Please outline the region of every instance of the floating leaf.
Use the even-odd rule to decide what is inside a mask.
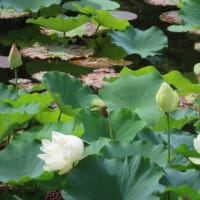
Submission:
[[[180,0],[145,0],[145,2],[151,5],[160,6],[177,6],[177,5],[179,1]]]
[[[20,51],[23,56],[26,57],[33,59],[39,59],[43,60],[48,59],[53,59],[58,58],[65,61],[73,58],[86,57],[87,57],[93,54],[93,50],[85,47],[85,46],[72,45],[67,47],[59,45],[48,45],[50,46],[34,45],[36,46],[22,48]]]
[[[28,12],[18,12],[14,9],[10,8],[0,8],[0,19],[7,19],[20,18],[24,18],[28,16],[29,16],[30,13]]]
[[[112,38],[113,43],[117,45],[122,47],[128,54],[138,54],[143,58],[147,57],[148,56],[160,55],[164,47],[167,47],[167,38],[161,30],[156,27],[152,27],[144,31],[134,28],[130,26],[124,31],[110,31],[110,34]]]
[[[61,16],[47,18],[43,17],[42,16],[36,19],[33,18],[31,19],[26,20],[27,23],[31,23],[36,24],[49,28],[53,29],[57,31],[64,32],[66,32],[76,28],[81,25],[87,22],[88,21],[88,17],[83,15],[81,15],[77,17],[68,17],[64,18],[60,17]]]
[[[4,69],[9,68],[10,68],[8,61],[8,57],[6,56],[0,56],[0,68],[4,68],[2,69],[6,68]]]
[[[132,12],[117,10],[113,10],[115,11],[109,11],[115,18],[120,19],[125,19],[131,21],[131,20],[135,20],[137,18],[137,14],[136,14]]]
[[[106,68],[114,66],[126,66],[132,64],[132,62],[130,61],[122,60],[124,59],[119,60],[115,60],[104,57],[87,57],[89,58],[84,58],[76,59],[72,60],[72,63],[78,65],[91,68]]]
[[[9,87],[6,85],[2,83],[0,83],[0,98],[1,100],[12,99],[16,99],[17,95],[16,97],[16,92],[14,87]]]
[[[79,1],[70,1],[66,3],[63,4],[63,7],[66,9],[74,11],[77,11],[77,9],[75,5],[77,4],[81,6],[82,7],[84,7],[90,5],[93,9],[100,10],[114,10],[120,7],[119,3],[115,2],[116,1],[104,0],[99,1],[97,0],[81,0]]]
[[[9,8],[11,7],[18,11],[29,10],[33,12],[37,12],[41,7],[47,7],[51,5],[52,4],[60,4],[61,2],[61,0],[43,0],[42,2],[39,0],[30,1],[22,0],[15,1],[11,0],[0,0],[0,4],[6,8],[9,7]]]
[[[67,180],[63,188],[62,194],[65,199],[78,200],[76,199],[86,200],[90,199],[103,200],[101,199],[108,200],[114,199],[117,200],[131,200],[135,199],[142,200],[146,199],[151,200],[157,200],[160,198],[155,194],[158,192],[159,184],[159,180],[162,175],[162,170],[156,165],[151,163],[148,159],[139,157],[133,157],[135,158],[121,160],[117,159],[112,159],[108,160],[98,157],[94,157],[90,156],[80,162],[77,167],[67,174]],[[142,193],[141,188],[143,188]]]
[[[177,11],[173,10],[175,11],[170,11],[162,13],[159,17],[161,21],[162,21],[172,24],[179,24],[181,23],[181,19],[179,15],[178,16],[178,11],[176,10]]]
[[[22,184],[33,179],[38,177],[42,174],[43,170],[43,163],[38,157],[37,159],[37,155],[40,151],[39,146],[40,148],[40,144],[34,141],[27,141],[25,142],[13,142],[5,149],[0,152],[0,161],[1,159],[0,168],[0,181],[5,182],[9,182],[13,183]]]
[[[154,72],[139,76],[129,75],[125,75],[116,80],[111,83],[106,85],[100,89],[99,94],[102,99],[103,99],[109,110],[115,110],[119,108],[128,108],[134,111],[144,120],[151,124],[156,122],[160,118],[161,114],[158,110],[155,100],[155,96],[158,89],[160,85],[163,81],[159,73]]]

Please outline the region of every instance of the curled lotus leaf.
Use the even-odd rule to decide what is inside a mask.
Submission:
[[[94,53],[93,50],[84,46],[73,45],[69,46],[47,45],[42,46],[40,45],[34,45],[36,46],[22,48],[20,52],[21,52],[22,56],[32,59],[39,59],[43,60],[50,59],[55,59],[57,58],[64,61],[69,60],[75,58],[83,57],[87,57],[93,54]]]
[[[28,12],[19,12],[12,8],[0,8],[0,19],[8,19],[19,18],[23,18],[29,16],[30,13]]]
[[[122,60],[124,59],[119,60],[115,60],[104,57],[87,57],[89,58],[84,58],[76,59],[72,60],[72,63],[78,65],[91,68],[105,68],[115,66],[126,66],[132,64],[132,62],[130,61]]]
[[[178,1],[180,0],[145,0],[145,2],[151,5],[158,6],[177,6],[178,5]]]
[[[159,17],[161,21],[166,22],[172,24],[179,24],[181,23],[181,19],[179,15],[178,16],[178,11],[176,10],[172,10],[174,11],[169,11],[162,13]]]
[[[86,22],[88,23],[83,24],[76,28],[72,30],[65,32],[65,33],[51,29],[45,27],[41,27],[40,29],[43,34],[50,35],[57,35],[59,37],[68,37],[70,38],[78,36],[79,37],[85,36],[89,37],[95,34],[96,34],[97,27],[98,26],[91,22]],[[105,32],[106,28],[100,26],[97,32],[97,33],[101,33]]]

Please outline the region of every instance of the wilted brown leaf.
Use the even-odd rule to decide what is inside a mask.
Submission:
[[[87,57],[93,54],[94,53],[93,49],[83,46],[73,45],[69,46],[47,45],[34,45],[36,46],[22,48],[20,51],[22,55],[22,56],[33,59],[39,59],[43,60],[48,59],[55,59],[57,58],[64,61],[69,60],[74,58]]]
[[[92,57],[87,57],[89,58],[85,58],[75,59],[71,61],[72,63],[80,66],[91,68],[106,68],[114,66],[126,66],[132,64],[132,62],[130,61],[122,60],[124,59],[118,60],[113,60],[108,58],[102,57],[98,58]]]
[[[159,17],[161,21],[162,21],[172,24],[179,24],[181,23],[181,19],[178,14],[178,11],[176,10],[174,11],[170,11],[162,13]]]
[[[0,8],[0,19],[10,19],[19,18],[23,18],[28,16],[31,14],[28,12],[19,12],[11,8]]]

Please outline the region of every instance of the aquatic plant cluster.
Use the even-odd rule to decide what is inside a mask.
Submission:
[[[6,56],[0,56],[0,66],[6,68],[13,76],[13,82],[0,81],[0,199],[9,199],[24,200],[28,199],[75,200],[200,200],[200,187],[199,183],[200,173],[200,135],[200,64],[196,63],[191,70],[193,79],[186,78],[180,71],[174,70],[163,74],[154,66],[144,66],[134,70],[130,67],[134,60],[127,60],[133,55],[137,55],[144,59],[161,55],[168,44],[168,39],[162,30],[154,26],[143,31],[131,25],[131,21],[137,18],[136,14],[119,10],[120,3],[109,0],[85,0],[75,1],[45,0],[25,1],[0,0],[0,21],[18,17],[22,20],[19,27],[6,31],[0,35],[0,45],[9,49]],[[168,2],[179,9],[180,25],[169,26],[168,30],[189,31],[199,30],[200,14],[200,0],[182,0],[176,1],[172,0]],[[22,84],[20,78],[24,71],[37,80],[29,88]],[[43,70],[39,70],[38,66],[43,66]]]

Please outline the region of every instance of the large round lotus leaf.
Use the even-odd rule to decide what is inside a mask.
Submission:
[[[63,7],[69,10],[76,11],[77,11],[77,9],[75,5],[76,4],[80,5],[82,7],[88,6],[88,5],[92,7],[97,10],[114,10],[120,7],[119,3],[115,2],[116,1],[104,0],[100,0],[102,1],[96,0],[83,0],[79,1],[70,1],[64,4],[63,3]]]
[[[78,200],[76,199],[87,200],[91,199],[100,200],[131,200],[135,199],[140,200],[156,200],[160,199],[156,194],[158,191],[159,185],[159,181],[162,175],[162,170],[156,165],[150,162],[148,159],[140,157],[136,157],[129,159],[119,160],[121,159],[115,159],[107,160],[102,158],[90,156],[80,162],[67,176],[67,181],[63,188],[62,194],[65,200]]]
[[[112,42],[117,45],[121,47],[129,54],[138,54],[143,58],[150,56],[160,55],[164,47],[167,47],[168,39],[160,29],[156,27],[152,27],[144,31],[142,30],[137,29],[131,26],[130,26],[124,31],[116,31],[112,30],[111,29],[110,34],[112,38]]]
[[[127,142],[116,142],[108,144],[101,150],[101,154],[105,156],[105,157],[109,159],[116,158],[125,158],[125,157],[141,155],[142,156],[147,157],[154,162],[163,167],[166,166],[167,162],[167,149],[162,144],[158,145],[156,145],[151,142],[140,140],[141,141]]]
[[[200,199],[200,190],[199,181],[200,175],[199,170],[195,170],[193,169],[183,172],[182,172],[175,170],[171,169],[173,170],[166,170],[165,173],[165,181],[164,185],[167,186],[166,190],[173,191],[180,195],[180,196],[184,196],[191,200],[196,200]]]
[[[16,92],[14,88],[7,87],[4,83],[0,83],[0,100],[11,99],[16,99],[17,95],[16,97]]]
[[[0,152],[0,181],[5,182],[15,182],[21,184],[30,180],[38,177],[42,174],[43,170],[43,161],[38,158],[37,156],[40,152],[40,143],[34,142],[36,141],[17,142],[13,141],[13,142]]]
[[[37,24],[45,27],[53,29],[57,31],[64,32],[66,32],[76,28],[81,25],[87,22],[88,21],[88,17],[83,15],[81,15],[77,17],[68,17],[64,18],[60,17],[61,16],[47,18],[43,17],[42,16],[36,19],[32,18],[33,19],[29,19],[25,22],[30,23]]]
[[[158,109],[156,104],[155,97],[158,90],[163,80],[158,72],[154,72],[139,76],[129,75],[125,75],[121,77],[115,81],[102,87],[99,92],[100,97],[103,99],[109,110],[114,110],[125,107],[135,111],[135,112],[139,114],[140,118],[151,124],[156,122],[160,118],[161,114]]]
[[[183,0],[182,3],[182,4],[180,8],[180,16],[183,22],[186,26],[190,26],[191,28],[195,26],[196,26],[200,27],[200,0]]]
[[[67,114],[74,115],[81,110],[83,106],[84,107],[90,108],[90,104],[91,100],[97,96],[93,94],[92,93],[91,89],[87,86],[82,85],[80,81],[78,79],[71,77],[68,75],[63,73],[57,72],[48,72],[50,73],[46,73],[43,77],[43,83],[44,85],[48,90],[51,94],[54,100],[57,104],[63,113]]]
[[[52,4],[60,4],[61,2],[61,0],[42,0],[44,1],[38,0],[31,1],[23,0],[19,0],[15,1],[11,0],[0,0],[0,4],[4,6],[5,7],[9,7],[9,8],[11,7],[18,11],[29,10],[35,12],[36,12],[42,7],[47,7],[51,5]]]

